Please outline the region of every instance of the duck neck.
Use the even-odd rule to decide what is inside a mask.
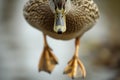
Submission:
[[[71,0],[67,0],[65,7],[66,13],[67,13],[71,10],[72,6],[71,4]]]

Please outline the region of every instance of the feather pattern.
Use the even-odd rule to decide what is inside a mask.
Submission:
[[[57,33],[53,31],[54,19],[54,13],[51,11],[48,0],[29,0],[24,7],[24,16],[28,23],[32,25],[34,27],[40,30],[45,34],[50,36],[56,39],[68,40],[74,38],[81,36],[88,30],[93,27],[93,26],[96,22],[96,21],[99,17],[99,13],[97,5],[92,1],[94,0],[71,0],[71,7],[70,11],[66,14],[66,21],[67,29],[65,33],[61,34],[57,34]]]

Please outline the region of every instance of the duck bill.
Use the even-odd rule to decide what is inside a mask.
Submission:
[[[65,32],[66,30],[66,15],[65,17],[64,12],[63,14],[61,10],[60,12],[55,13],[54,26],[54,31],[59,34],[61,34]]]

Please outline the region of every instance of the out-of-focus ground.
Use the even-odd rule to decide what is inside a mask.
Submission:
[[[48,36],[48,40],[49,44],[54,51],[55,55],[58,57],[59,61],[59,65],[57,65],[52,74],[48,74],[44,72],[39,73],[37,67],[39,59],[40,56],[43,48],[43,40],[42,33],[39,31],[31,27],[25,20],[23,16],[23,7],[27,0],[0,0],[0,80],[72,80],[65,75],[63,75],[63,71],[68,61],[72,58],[74,51],[74,39],[69,41],[62,41],[53,39],[49,37]],[[81,59],[85,65],[85,66],[87,70],[87,76],[85,80],[120,80],[120,28],[120,4],[119,6],[120,1],[118,0],[94,0],[98,5],[100,10],[101,16],[94,28],[93,28],[86,33],[81,39],[81,46],[79,54]],[[82,80],[81,78],[77,78],[74,80]]]

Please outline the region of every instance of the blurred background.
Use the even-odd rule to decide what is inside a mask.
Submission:
[[[58,57],[59,61],[59,65],[56,66],[52,74],[48,74],[44,72],[39,73],[38,70],[38,64],[39,58],[43,49],[43,37],[41,32],[31,27],[25,20],[23,16],[23,8],[24,4],[29,0],[0,0],[0,80],[59,80],[72,80],[67,76],[62,74],[64,69],[67,64],[68,61],[72,58],[74,51],[74,38],[73,40],[65,41],[56,40],[49,37],[47,38],[49,43],[55,54]],[[99,20],[95,27],[88,31],[81,39],[81,46],[79,54],[79,56],[85,65],[87,72],[87,76],[85,80],[120,80],[120,4],[119,6],[120,0],[93,0],[98,4],[100,11],[101,15]],[[74,80],[82,80],[79,76]]]

